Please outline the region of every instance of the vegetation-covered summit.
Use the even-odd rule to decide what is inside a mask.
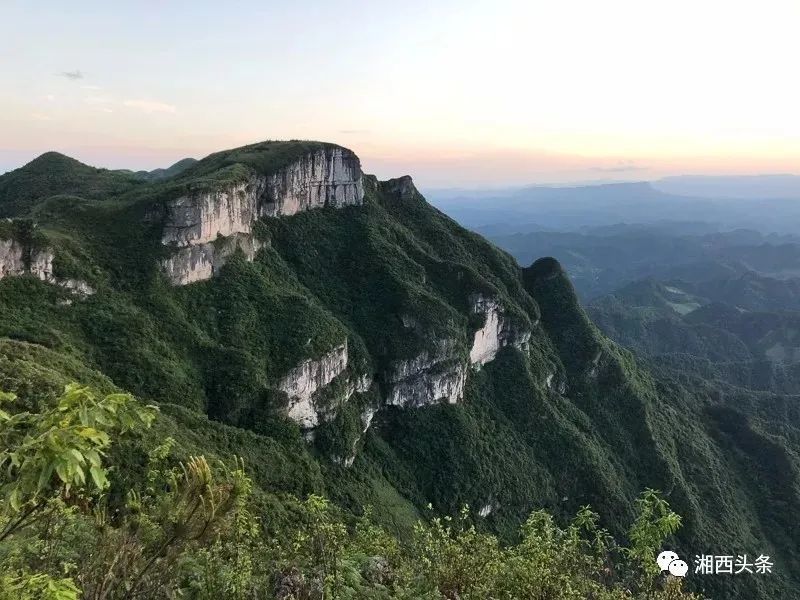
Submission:
[[[47,412],[71,380],[87,384],[99,395],[121,390],[160,407],[160,415],[141,440],[109,456],[115,468],[108,499],[119,502],[128,490],[140,490],[145,457],[166,437],[174,438],[170,467],[201,453],[209,460],[242,457],[257,501],[253,508],[267,537],[287,530],[310,493],[328,498],[347,530],[372,505],[374,524],[405,543],[430,543],[415,559],[430,558],[432,596],[405,595],[386,585],[385,597],[455,597],[441,568],[477,548],[504,556],[489,586],[497,586],[507,566],[522,563],[550,543],[577,535],[566,523],[588,505],[598,512],[601,525],[627,547],[638,496],[647,488],[661,489],[672,508],[683,517],[683,527],[666,542],[683,556],[724,551],[771,554],[777,562],[773,576],[729,578],[690,576],[688,586],[718,598],[786,598],[800,578],[793,517],[800,505],[795,487],[800,436],[790,403],[724,394],[698,380],[654,376],[629,353],[602,336],[579,305],[568,277],[555,259],[543,259],[522,270],[511,257],[430,206],[407,178],[382,182],[365,175],[363,205],[318,208],[283,217],[259,219],[253,231],[259,250],[252,258],[236,250],[209,280],[173,287],[163,273],[163,261],[172,250],[161,244],[163,207],[197,188],[215,193],[247,173],[271,175],[314,150],[333,146],[310,142],[267,142],[211,155],[164,181],[149,182],[129,175],[70,167],[67,172],[24,168],[0,178],[0,214],[32,218],[54,255],[54,277],[89,280],[96,293],[79,297],[62,286],[28,276],[0,278],[0,389],[16,394],[19,409]],[[315,393],[314,401],[331,415],[310,432],[289,418],[285,380],[346,343],[347,366]],[[507,340],[484,365],[470,362],[476,336],[496,315],[476,310],[478,299],[496,302]],[[435,515],[457,515],[466,504],[473,508],[476,533],[413,532],[430,505]],[[458,401],[402,405],[399,380],[422,372],[420,388],[438,401],[436,385],[458,387]],[[280,564],[313,580],[319,559],[294,558],[294,564]],[[231,559],[226,548],[198,559],[209,572]],[[498,598],[570,597],[555,588],[538,596],[508,589]],[[542,508],[554,516],[559,528],[543,517],[519,533],[531,513]],[[594,563],[587,580],[597,583],[605,568]],[[489,597],[478,586],[465,597]]]

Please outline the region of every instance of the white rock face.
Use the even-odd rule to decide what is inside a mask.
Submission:
[[[501,348],[511,345],[521,349],[527,345],[531,335],[529,331],[521,331],[513,327],[504,316],[501,305],[494,299],[475,294],[471,299],[471,308],[473,312],[484,315],[484,325],[475,333],[472,347],[470,353],[470,361],[472,365],[479,367],[493,360]]]
[[[599,363],[602,356],[602,350],[598,350],[591,362],[589,368],[587,372],[588,377],[593,379],[598,377],[598,373]]]
[[[562,395],[566,393],[566,381],[560,378],[556,379],[556,373],[551,373],[546,376],[545,382],[545,386],[548,390],[557,392],[557,393]]]
[[[362,434],[367,432],[369,428],[378,409],[374,407],[366,407],[360,416],[362,424]]]
[[[289,216],[306,210],[328,206],[336,208],[353,205],[362,205],[364,194],[360,162],[354,154],[341,148],[324,148],[305,156],[277,173],[267,177],[265,198],[260,211],[261,216]]]
[[[467,374],[467,366],[455,351],[455,342],[451,340],[438,340],[433,351],[424,351],[412,359],[398,360],[392,364],[386,377],[388,390],[385,404],[406,407],[420,407],[442,402],[454,404],[462,400]],[[531,332],[517,327],[506,318],[497,299],[475,294],[470,300],[472,312],[484,315],[484,325],[475,333],[468,362],[477,368],[493,360],[501,348],[511,345],[522,350],[526,347],[530,339]],[[405,327],[414,327],[416,323],[412,316],[401,315]]]
[[[43,281],[48,281],[52,278],[54,254],[49,249],[33,251],[30,256],[30,265],[26,266],[25,247],[14,239],[0,239],[0,279],[6,276],[15,276],[29,274]]]
[[[254,175],[246,181],[228,185],[218,190],[199,192],[181,197],[168,203],[166,209],[166,218],[162,235],[162,244],[184,247],[212,242],[219,236],[229,236],[235,234],[251,234],[252,225],[258,214],[258,204],[265,187],[265,178]]]
[[[389,389],[386,400],[387,405],[406,407],[419,407],[444,402],[454,404],[462,399],[466,376],[466,365],[453,354],[454,343],[450,340],[443,340],[438,342],[433,352],[425,351],[412,359],[394,361],[387,377]]]
[[[53,266],[54,254],[48,249],[35,251],[31,254],[31,258],[29,272],[40,280],[49,281],[53,276]]]
[[[283,377],[278,384],[278,388],[287,393],[290,399],[288,416],[304,428],[313,428],[319,424],[322,416],[313,399],[314,393],[330,383],[336,377],[346,369],[348,361],[348,349],[346,341],[318,359],[309,359],[302,362]]]
[[[25,265],[23,259],[23,248],[16,241],[4,239],[0,241],[0,278],[9,275],[19,275],[25,273]]]
[[[24,245],[13,239],[0,239],[0,279],[7,276],[15,276],[30,275],[42,281],[57,285],[69,291],[75,296],[84,297],[95,294],[95,290],[84,281],[73,279],[57,279],[53,273],[54,254],[51,248],[38,249],[30,252],[29,262],[26,266],[26,256],[27,250]],[[69,299],[61,299],[58,304],[68,305],[73,302]]]
[[[164,260],[162,264],[165,273],[172,283],[176,285],[184,285],[195,282],[209,279],[223,266],[228,258],[238,249],[242,250],[246,259],[252,261],[262,244],[251,235],[235,234],[212,243],[206,243],[180,248],[170,257]]]
[[[272,175],[265,177],[252,172],[246,181],[229,184],[217,190],[196,192],[173,200],[167,204],[162,239],[164,245],[178,247],[177,253],[163,262],[163,268],[173,284],[182,285],[208,279],[224,264],[226,258],[239,246],[251,261],[259,247],[252,235],[253,226],[259,217],[276,217],[293,215],[302,211],[326,206],[337,207],[362,204],[364,194],[362,176],[359,159],[352,152],[339,148],[322,148],[303,157]],[[236,239],[233,249],[211,245],[220,237]]]
[[[57,280],[57,284],[78,296],[86,297],[95,294],[96,290],[82,280],[71,279]]]

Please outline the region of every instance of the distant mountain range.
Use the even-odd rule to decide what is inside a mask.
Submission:
[[[787,181],[798,182],[800,178],[793,176],[764,176],[764,195],[757,195],[758,185],[748,178],[750,184],[736,195],[736,178],[680,178],[649,182],[616,183],[597,185],[562,187],[531,186],[522,188],[479,190],[431,190],[428,194],[432,203],[452,216],[465,226],[482,231],[489,229],[493,233],[516,233],[547,230],[573,231],[588,226],[602,226],[623,223],[655,223],[665,221],[699,221],[709,223],[717,230],[746,227],[767,233],[792,231],[795,223],[800,221],[800,193],[788,198],[781,196],[792,189],[800,189],[800,183],[795,188]],[[730,190],[730,195],[724,195],[725,190]],[[780,192],[781,197],[770,196]]]
[[[800,199],[800,176],[788,174],[774,174],[772,175],[735,176],[704,176],[700,175],[668,177],[652,182],[654,188],[669,194],[709,198],[730,199]]]

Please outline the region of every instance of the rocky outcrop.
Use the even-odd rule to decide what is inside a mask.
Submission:
[[[335,403],[324,406],[317,402],[317,393],[346,371],[348,364],[348,346],[346,341],[318,358],[305,360],[286,374],[278,383],[277,387],[289,396],[288,416],[306,430],[314,428],[323,421],[333,417],[337,407]],[[343,396],[339,401],[346,401],[353,393],[365,391],[372,385],[369,377],[357,377],[353,382],[348,381]]]
[[[387,405],[405,407],[420,407],[442,402],[454,404],[461,400],[466,379],[466,366],[455,352],[455,342],[451,340],[439,340],[432,351],[424,351],[412,359],[393,361],[386,378],[388,390],[386,400]]]
[[[54,254],[50,249],[31,249],[14,239],[0,239],[0,279],[6,276],[13,276],[29,274],[43,281],[48,281],[52,279]]]
[[[82,297],[90,296],[96,293],[95,289],[84,281],[75,279],[64,279],[60,280],[57,280],[56,283],[73,294]]]
[[[262,244],[251,235],[235,234],[225,238],[220,238],[213,243],[205,243],[178,249],[169,258],[164,260],[162,264],[165,274],[173,284],[182,285],[209,279],[222,267],[230,256],[238,250],[241,250],[246,260],[253,261]]]
[[[364,192],[360,162],[356,155],[344,148],[332,147],[321,149],[306,156],[266,178],[266,189],[259,215],[272,217],[293,215],[306,210],[328,206],[336,208],[362,204]]]
[[[566,381],[560,377],[559,377],[557,373],[551,373],[546,376],[545,382],[545,386],[548,390],[556,392],[562,395],[566,393]]]
[[[385,192],[401,199],[407,200],[413,198],[418,192],[411,177],[407,175],[381,182],[380,184]]]
[[[591,361],[587,372],[587,376],[591,379],[596,379],[598,375],[600,361],[603,354],[602,349],[597,351]]]
[[[53,267],[54,255],[51,249],[44,249],[40,250],[33,250],[30,254],[30,261],[28,267],[28,272],[43,281],[50,281],[53,277]]]
[[[174,255],[163,261],[163,268],[172,283],[181,285],[208,279],[217,271],[236,248],[241,248],[251,261],[259,248],[253,237],[253,226],[258,218],[289,216],[307,210],[328,206],[336,208],[363,204],[363,178],[358,157],[348,150],[336,147],[324,147],[305,155],[273,174],[261,175],[252,170],[244,181],[231,182],[213,190],[199,190],[168,202],[164,208],[163,221],[162,244],[175,248]],[[221,237],[235,240],[227,246],[214,245]]]
[[[471,310],[475,313],[481,315],[484,320],[483,326],[475,332],[472,347],[470,351],[470,361],[473,366],[479,367],[493,360],[501,348],[511,345],[521,350],[528,344],[531,333],[514,326],[504,314],[501,306],[497,300],[480,295],[475,295],[470,298]]]
[[[420,407],[442,402],[454,404],[462,400],[467,374],[467,364],[457,351],[455,340],[438,340],[432,350],[423,351],[413,358],[393,362],[385,378],[387,385],[386,404],[405,407]],[[505,315],[501,305],[496,299],[476,294],[470,298],[471,311],[483,317],[483,326],[475,332],[469,356],[469,364],[479,367],[494,359],[501,348],[511,346],[521,349],[527,348],[531,332],[517,326]],[[416,323],[412,316],[402,315],[401,319],[405,327],[414,327]],[[395,184],[401,187],[404,177]]]
[[[485,518],[489,516],[500,508],[500,504],[496,501],[489,501],[482,506],[479,510],[478,513],[480,517]]]
[[[162,244],[186,247],[207,244],[214,241],[220,236],[229,236],[235,234],[250,234],[254,222],[258,215],[258,207],[265,188],[265,179],[254,174],[245,181],[229,184],[217,190],[196,192],[170,201],[166,206],[166,214],[162,237]]]
[[[74,296],[83,298],[95,294],[95,289],[84,281],[76,279],[60,279],[55,277],[53,272],[54,252],[50,247],[33,248],[14,239],[0,239],[0,279],[9,276],[18,276],[27,275],[32,276],[42,281],[59,286],[70,292]],[[61,299],[58,304],[67,305],[72,304],[72,299]]]
[[[288,410],[288,416],[304,428],[312,428],[320,424],[320,410],[313,401],[314,393],[326,386],[346,369],[348,360],[347,343],[336,347],[321,357],[304,361],[290,371],[278,384],[278,388],[287,393],[290,399]]]

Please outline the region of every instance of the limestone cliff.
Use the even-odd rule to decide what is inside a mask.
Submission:
[[[336,405],[321,405],[316,398],[317,393],[346,371],[349,359],[347,341],[319,357],[305,360],[288,372],[278,383],[277,387],[289,396],[288,416],[306,430],[314,428],[324,420],[335,415]],[[359,378],[358,382],[346,387],[345,397],[357,391],[363,391],[363,386],[369,387],[370,381]],[[343,402],[347,397],[336,399]]]
[[[183,285],[211,278],[232,254],[238,250],[242,250],[244,257],[251,262],[262,244],[251,235],[241,234],[234,234],[224,238],[219,238],[213,243],[203,243],[178,249],[168,258],[164,260],[162,264],[165,273],[173,284]]]
[[[183,196],[169,202],[166,206],[166,214],[162,237],[162,244],[183,247],[207,244],[216,240],[218,236],[229,236],[233,234],[250,234],[254,222],[258,215],[258,204],[265,188],[265,179],[253,173],[246,181],[228,184],[217,190],[196,192]]]
[[[469,366],[479,367],[493,360],[500,349],[509,346],[524,350],[530,338],[530,332],[515,326],[506,316],[499,302],[495,299],[475,294],[470,299],[471,309],[484,317],[484,325],[475,332],[468,362],[459,351],[457,342],[451,339],[437,340],[428,348],[411,358],[393,360],[384,374],[385,390],[384,405],[414,408],[440,403],[455,404],[462,400]],[[278,387],[290,396],[288,415],[305,429],[313,429],[321,422],[335,415],[337,406],[319,406],[315,401],[315,394],[345,372],[349,364],[346,342],[317,359],[308,359],[293,369],[282,378]],[[341,401],[347,400],[355,391],[365,391],[371,384],[370,377],[362,376],[356,381],[348,381]],[[364,424],[367,429],[376,411],[377,407],[371,408]]]
[[[475,332],[472,347],[470,351],[470,361],[473,366],[479,367],[493,360],[501,348],[510,345],[522,349],[526,346],[530,338],[530,331],[526,331],[514,326],[510,320],[506,317],[500,304],[496,299],[486,297],[482,295],[475,295],[470,298],[471,310],[475,313],[481,315],[484,320],[483,326]]]
[[[83,280],[67,278],[56,278],[53,269],[53,264],[55,257],[53,249],[49,247],[34,247],[29,243],[25,243],[13,238],[0,239],[0,279],[9,276],[18,276],[27,275],[32,276],[42,281],[59,286],[70,292],[73,296],[84,297],[94,294],[96,290]],[[71,304],[72,300],[64,300],[62,304]]]
[[[266,179],[266,192],[259,211],[262,216],[289,216],[305,210],[327,206],[338,208],[346,206],[362,204],[364,193],[360,163],[355,154],[342,148],[325,148],[307,155]]]
[[[52,265],[54,257],[52,251],[48,249],[31,249],[14,239],[0,239],[0,277],[28,274],[46,282],[52,278],[53,269]]]
[[[336,147],[323,147],[305,155],[272,174],[263,175],[250,168],[246,180],[227,183],[216,189],[196,191],[167,202],[164,210],[162,244],[175,248],[174,254],[163,262],[164,271],[173,283],[182,285],[210,278],[236,248],[242,249],[246,257],[252,261],[258,249],[258,243],[252,238],[253,226],[258,218],[291,216],[303,211],[327,206],[336,208],[363,204],[364,192],[359,158],[348,150]],[[221,249],[212,245],[219,237],[232,237],[236,240]]]
[[[454,404],[462,400],[467,368],[456,352],[456,343],[452,340],[437,340],[432,350],[426,350],[413,358],[394,361],[386,377],[388,390],[386,400],[386,404],[403,407],[419,407],[441,402]]]

